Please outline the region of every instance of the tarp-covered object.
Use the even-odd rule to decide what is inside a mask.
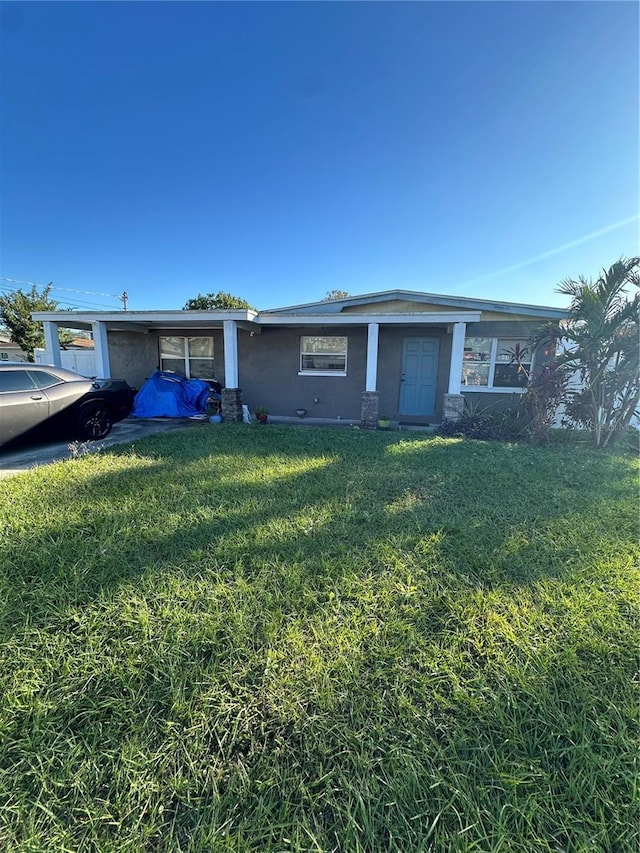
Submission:
[[[207,382],[195,379],[189,380],[175,373],[156,370],[145,383],[136,395],[131,416],[140,418],[161,417],[189,417],[206,412],[207,401],[210,396],[216,396]]]

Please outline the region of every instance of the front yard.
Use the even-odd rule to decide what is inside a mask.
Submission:
[[[342,853],[485,851],[636,851],[639,839],[637,770],[638,465],[632,457],[566,448],[540,449],[514,445],[300,427],[202,427],[33,471],[2,482],[0,495],[1,613],[0,628],[0,849],[15,851],[338,851]]]

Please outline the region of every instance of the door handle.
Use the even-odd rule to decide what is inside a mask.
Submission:
[[[39,401],[43,399],[43,395],[31,395],[30,398],[35,401]]]

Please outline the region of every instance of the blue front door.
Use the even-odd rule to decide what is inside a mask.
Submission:
[[[402,368],[399,413],[406,415],[433,415],[435,411],[435,394],[438,368],[439,338],[416,337],[418,338],[404,338],[402,349]]]

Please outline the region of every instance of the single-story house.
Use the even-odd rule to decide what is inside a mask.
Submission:
[[[28,361],[27,353],[22,350],[19,344],[15,343],[9,337],[0,336],[0,361]]]
[[[59,327],[88,328],[93,333],[98,375],[120,377],[139,388],[156,367],[195,378],[214,379],[222,384],[223,412],[228,420],[241,420],[243,402],[253,408],[262,405],[273,415],[293,416],[300,407],[311,417],[359,421],[365,426],[374,426],[380,413],[407,424],[439,423],[444,417],[458,417],[466,400],[486,406],[511,402],[522,390],[526,379],[508,354],[516,345],[527,346],[530,333],[547,320],[561,320],[567,312],[557,308],[401,290],[394,290],[262,311],[245,310],[92,312],[36,312],[31,316],[44,323],[47,352],[60,363]],[[545,356],[540,352],[530,355],[529,362]]]

